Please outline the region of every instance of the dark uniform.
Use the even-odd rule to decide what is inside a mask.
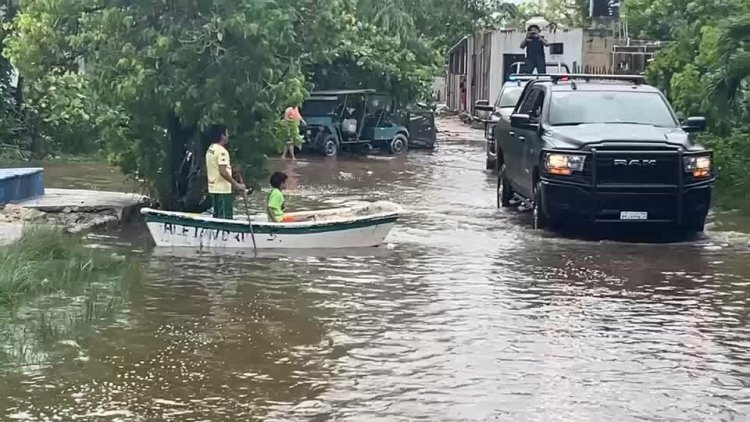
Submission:
[[[532,38],[528,38],[525,45],[526,51],[526,73],[531,74],[536,69],[539,74],[546,73],[546,62],[544,48],[545,46],[540,36]]]

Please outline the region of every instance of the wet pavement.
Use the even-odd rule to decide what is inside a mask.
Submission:
[[[697,421],[743,421],[750,412],[750,330],[748,324],[750,281],[749,237],[740,230],[711,232],[697,240],[673,243],[621,242],[616,239],[590,240],[530,230],[528,215],[495,208],[494,177],[485,172],[481,131],[470,131],[432,152],[412,151],[406,158],[376,157],[302,160],[298,163],[271,163],[293,175],[288,208],[330,205],[351,200],[392,200],[404,205],[406,212],[381,249],[298,252],[255,259],[235,254],[150,250],[143,231],[132,227],[121,238],[92,240],[130,250],[136,270],[117,299],[102,307],[75,307],[50,319],[50,307],[35,304],[22,312],[25,323],[6,324],[0,395],[0,418],[35,420],[197,420],[510,421]]]

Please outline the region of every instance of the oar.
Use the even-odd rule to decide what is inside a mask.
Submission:
[[[250,231],[254,249],[254,253],[257,257],[257,248],[252,221],[250,215],[247,197],[247,185],[246,188],[242,193],[244,205],[249,227],[250,227]],[[243,178],[242,173],[238,173],[238,177],[243,185],[245,185]]]

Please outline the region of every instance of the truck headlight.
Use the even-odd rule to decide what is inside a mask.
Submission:
[[[684,168],[686,173],[690,173],[696,178],[702,178],[709,177],[711,174],[712,163],[711,156],[705,156],[684,157]]]
[[[545,158],[545,168],[548,173],[558,175],[570,175],[575,171],[583,171],[586,156],[581,155],[552,153],[548,153]]]

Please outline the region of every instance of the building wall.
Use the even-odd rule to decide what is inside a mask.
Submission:
[[[526,52],[519,47],[526,35],[526,31],[516,30],[498,30],[483,32],[465,39],[451,50],[446,81],[446,103],[449,109],[457,111],[461,110],[459,89],[461,77],[466,77],[466,110],[474,115],[474,101],[485,99],[494,102],[504,82],[503,78],[506,65],[503,59],[503,54],[517,54],[522,55]],[[550,43],[562,43],[564,53],[552,55],[546,48],[546,57],[548,62],[563,62],[574,72],[593,73],[598,74],[617,73],[613,66],[613,49],[617,44],[611,31],[594,29],[576,29],[564,30],[545,30],[541,32]]]
[[[471,76],[471,98],[468,109],[473,112],[473,106],[476,100],[487,98],[490,93],[491,67],[491,61],[493,56],[492,39],[493,31],[485,31],[474,37],[473,41],[474,55],[471,62],[474,66]]]
[[[616,45],[614,36],[608,31],[591,29],[584,31],[583,35],[582,52],[582,60],[575,69],[570,68],[578,73],[601,74],[606,74],[613,73],[612,60],[612,48]]]
[[[448,70],[446,75],[445,100],[447,107],[451,110],[459,110],[460,92],[459,86],[461,78],[467,74],[467,55],[469,39],[465,38],[450,50],[448,58]]]

